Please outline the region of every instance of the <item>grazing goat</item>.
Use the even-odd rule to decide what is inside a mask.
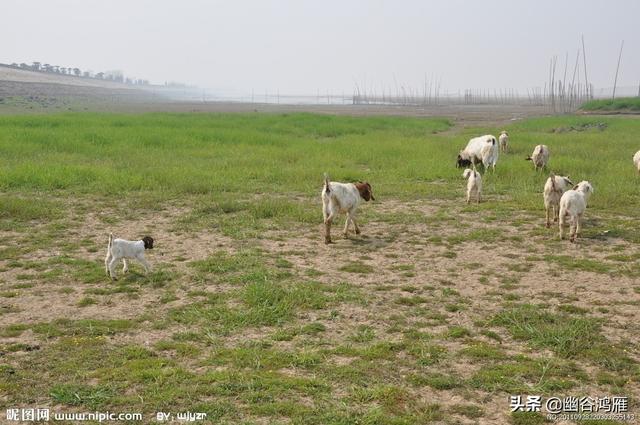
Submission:
[[[637,151],[633,157],[633,162],[639,174],[640,172],[640,151]]]
[[[536,171],[540,169],[546,168],[549,158],[550,153],[548,147],[545,145],[537,145],[534,149],[533,154],[525,159],[533,162]]]
[[[475,164],[482,163],[486,170],[490,165],[495,172],[495,166],[497,162],[499,149],[497,145],[496,138],[492,135],[485,135],[470,139],[465,149],[459,152],[457,159],[457,168],[465,167],[463,168],[469,167]]]
[[[504,130],[503,130],[500,135],[498,140],[499,142],[500,151],[504,153],[506,153],[508,149],[509,137],[508,132]]]
[[[371,186],[368,182],[348,183],[330,182],[328,177],[325,173],[325,180],[322,192],[323,212],[325,228],[325,243],[328,244],[332,242],[330,232],[332,221],[341,213],[346,213],[347,217],[344,229],[344,237],[348,238],[348,232],[349,222],[353,223],[356,234],[360,234],[360,230],[355,220],[355,217],[357,208],[362,201],[376,200],[373,195]]]
[[[123,269],[123,273],[128,273],[128,259],[136,259],[145,267],[145,272],[149,272],[151,268],[144,256],[145,249],[153,249],[154,238],[146,236],[140,240],[135,241],[131,241],[113,238],[113,233],[110,233],[109,237],[107,253],[105,260],[105,271],[113,280],[117,280],[115,269],[117,263],[121,258],[124,264]]]
[[[545,211],[546,211],[546,227],[549,228],[551,224],[550,219],[552,210],[553,208],[554,222],[558,220],[560,199],[564,193],[574,185],[569,178],[569,176],[557,176],[552,173],[545,183],[543,195]]]
[[[559,207],[559,231],[560,239],[563,239],[563,227],[566,221],[566,217],[569,216],[571,221],[570,236],[570,241],[574,242],[581,229],[581,222],[582,216],[586,208],[589,197],[594,191],[592,185],[587,181],[582,181],[571,190],[566,191],[561,197]]]
[[[467,179],[467,197],[466,201],[469,205],[472,194],[475,194],[476,200],[479,204],[481,200],[482,180],[481,174],[476,171],[474,164],[473,169],[466,168],[463,174],[463,178]]]

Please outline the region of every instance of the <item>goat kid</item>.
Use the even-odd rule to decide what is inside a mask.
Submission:
[[[563,240],[563,228],[566,222],[568,216],[571,222],[570,233],[570,241],[574,243],[581,230],[581,224],[582,216],[587,206],[587,202],[590,196],[594,191],[592,185],[587,181],[582,181],[572,189],[565,192],[560,199],[559,209],[559,231],[560,239]]]
[[[543,194],[544,204],[546,215],[546,226],[548,229],[551,225],[550,217],[552,212],[554,217],[554,222],[558,221],[559,213],[559,204],[562,196],[569,188],[573,187],[573,183],[569,178],[569,176],[557,176],[552,173],[545,183]]]
[[[140,240],[135,241],[113,238],[113,233],[110,233],[109,237],[107,253],[105,260],[105,269],[107,276],[110,276],[112,280],[117,280],[115,269],[117,263],[121,258],[124,264],[123,269],[123,273],[128,273],[128,259],[136,259],[144,266],[145,272],[149,272],[151,268],[144,256],[145,249],[153,249],[154,238],[146,236]]]
[[[344,229],[344,237],[347,238],[348,234],[349,222],[353,223],[356,234],[360,234],[360,230],[355,219],[357,209],[362,200],[366,201],[375,200],[372,191],[371,185],[367,182],[350,183],[330,182],[328,177],[325,173],[325,180],[322,192],[323,212],[325,228],[325,244],[332,243],[330,232],[332,222],[341,213],[346,213],[347,216]]]
[[[479,172],[477,172],[474,164],[473,169],[466,168],[463,174],[463,178],[467,179],[467,197],[466,201],[468,205],[472,195],[475,195],[477,203],[480,203],[481,199],[482,182],[482,178]]]
[[[500,151],[504,153],[506,153],[508,149],[509,140],[509,136],[507,131],[503,130],[500,135],[498,140],[499,142]]]

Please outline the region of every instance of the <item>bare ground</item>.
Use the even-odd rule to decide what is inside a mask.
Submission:
[[[127,219],[109,227],[119,236],[132,237],[146,232],[156,237],[156,248],[147,255],[154,268],[175,273],[174,301],[162,302],[165,290],[142,285],[135,295],[117,293],[95,297],[99,303],[78,307],[88,288],[112,288],[113,284],[106,276],[99,282],[81,282],[76,275],[68,274],[43,282],[24,277],[30,273],[12,263],[16,261],[45,264],[62,254],[65,249],[37,249],[15,258],[0,258],[0,282],[4,291],[0,301],[2,324],[31,324],[66,319],[134,319],[144,314],[162,318],[169,309],[195,301],[190,291],[203,289],[195,280],[190,262],[206,258],[216,252],[237,252],[249,246],[262,250],[274,261],[285,258],[297,276],[313,275],[315,280],[329,284],[348,282],[366,294],[367,304],[342,303],[334,308],[340,320],[326,320],[326,311],[302,312],[295,322],[301,324],[321,321],[325,324],[328,343],[338,345],[349,339],[363,326],[389,342],[401,341],[402,334],[391,331],[397,326],[409,328],[435,336],[448,353],[459,353],[466,345],[465,340],[447,338],[447,333],[452,326],[471,330],[475,342],[492,342],[486,336],[475,334],[478,324],[505,308],[505,295],[518,302],[555,305],[568,304],[588,311],[588,316],[604,318],[603,332],[612,343],[623,345],[631,358],[640,362],[640,312],[640,283],[637,277],[573,270],[542,260],[544,255],[563,253],[578,258],[599,250],[598,256],[633,254],[636,248],[618,239],[583,239],[574,245],[567,242],[555,242],[557,229],[553,228],[540,235],[536,232],[543,224],[543,213],[523,225],[506,222],[487,222],[481,227],[498,233],[486,240],[454,239],[476,228],[476,215],[464,212],[461,202],[419,201],[402,203],[390,200],[372,205],[377,211],[397,214],[418,212],[428,218],[445,207],[454,218],[454,222],[425,221],[396,224],[372,220],[361,223],[363,235],[343,239],[340,224],[333,228],[335,244],[322,244],[320,224],[310,227],[295,225],[288,229],[267,232],[258,239],[239,242],[212,230],[178,234],[167,229],[191,210],[188,205],[168,206],[156,217]],[[447,408],[468,402],[480,406],[496,406],[479,419],[458,418],[459,423],[508,423],[508,409],[504,394],[473,390],[439,390],[423,387],[414,396]],[[105,223],[99,212],[91,212],[82,220],[72,220],[66,254],[102,269],[105,244]],[[151,346],[173,333],[188,330],[181,325],[158,330],[144,326],[109,338],[115,343],[136,343]],[[468,380],[482,365],[463,356],[429,369]],[[544,359],[549,353],[533,350],[524,342],[515,340],[503,329],[495,328],[501,339],[500,348],[509,355],[521,354]],[[265,339],[275,331],[269,327],[260,327],[221,337],[220,345],[229,346]],[[17,232],[3,235],[0,250],[22,244],[32,233],[40,230],[37,224],[28,236]],[[3,343],[47,344],[29,330],[19,336],[2,338]],[[575,392],[586,395],[604,392],[595,384],[584,384]],[[143,282],[140,267],[134,265],[128,283],[133,286]],[[327,360],[337,366],[349,364],[355,359],[335,354]],[[640,388],[628,386],[625,395],[640,400]],[[231,286],[218,285],[204,289],[213,292],[230,290]],[[286,350],[293,348],[290,341],[278,341],[277,347]],[[345,271],[340,268],[353,263],[365,268]],[[16,287],[18,282],[33,282],[34,286]],[[58,266],[54,265],[39,271],[47,272]],[[334,388],[337,396],[346,389]],[[293,374],[307,373],[294,368]],[[195,360],[190,366],[197,369]]]

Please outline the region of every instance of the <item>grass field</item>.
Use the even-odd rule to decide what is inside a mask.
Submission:
[[[636,97],[634,98],[603,99],[591,100],[582,105],[581,109],[585,111],[600,111],[604,112],[615,111],[640,111],[640,97]]]
[[[6,406],[47,407],[60,412],[145,412],[145,422],[152,422],[156,412],[205,412],[214,423],[374,424],[475,423],[544,424],[543,414],[509,412],[509,395],[578,396],[629,396],[631,413],[640,413],[640,260],[637,215],[640,205],[640,185],[630,157],[640,148],[640,121],[621,117],[558,117],[520,121],[508,126],[512,149],[499,160],[496,172],[484,175],[484,203],[468,206],[464,202],[465,183],[455,165],[456,154],[472,135],[498,133],[501,128],[458,128],[445,119],[334,116],[305,114],[67,114],[0,117],[0,396]],[[570,175],[573,181],[589,180],[595,188],[578,244],[558,240],[557,228],[545,229],[541,191],[548,173],[536,173],[524,158],[541,142],[551,149],[550,171]],[[378,200],[361,206],[362,235],[345,240],[334,226],[335,245],[324,246],[319,196],[324,171],[338,181],[368,180]],[[103,263],[108,233],[131,239],[152,235],[157,245],[147,256],[155,271],[145,276],[137,263],[115,283],[105,276]]]

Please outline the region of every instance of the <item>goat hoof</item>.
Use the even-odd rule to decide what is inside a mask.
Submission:
[[[325,244],[331,244],[333,243],[331,239],[326,239],[325,242]]]
[[[546,223],[545,227],[548,228],[550,228],[551,224],[550,226],[550,223]]]
[[[355,233],[358,235],[362,234],[361,233],[361,232],[358,228],[358,231],[357,229]]]

